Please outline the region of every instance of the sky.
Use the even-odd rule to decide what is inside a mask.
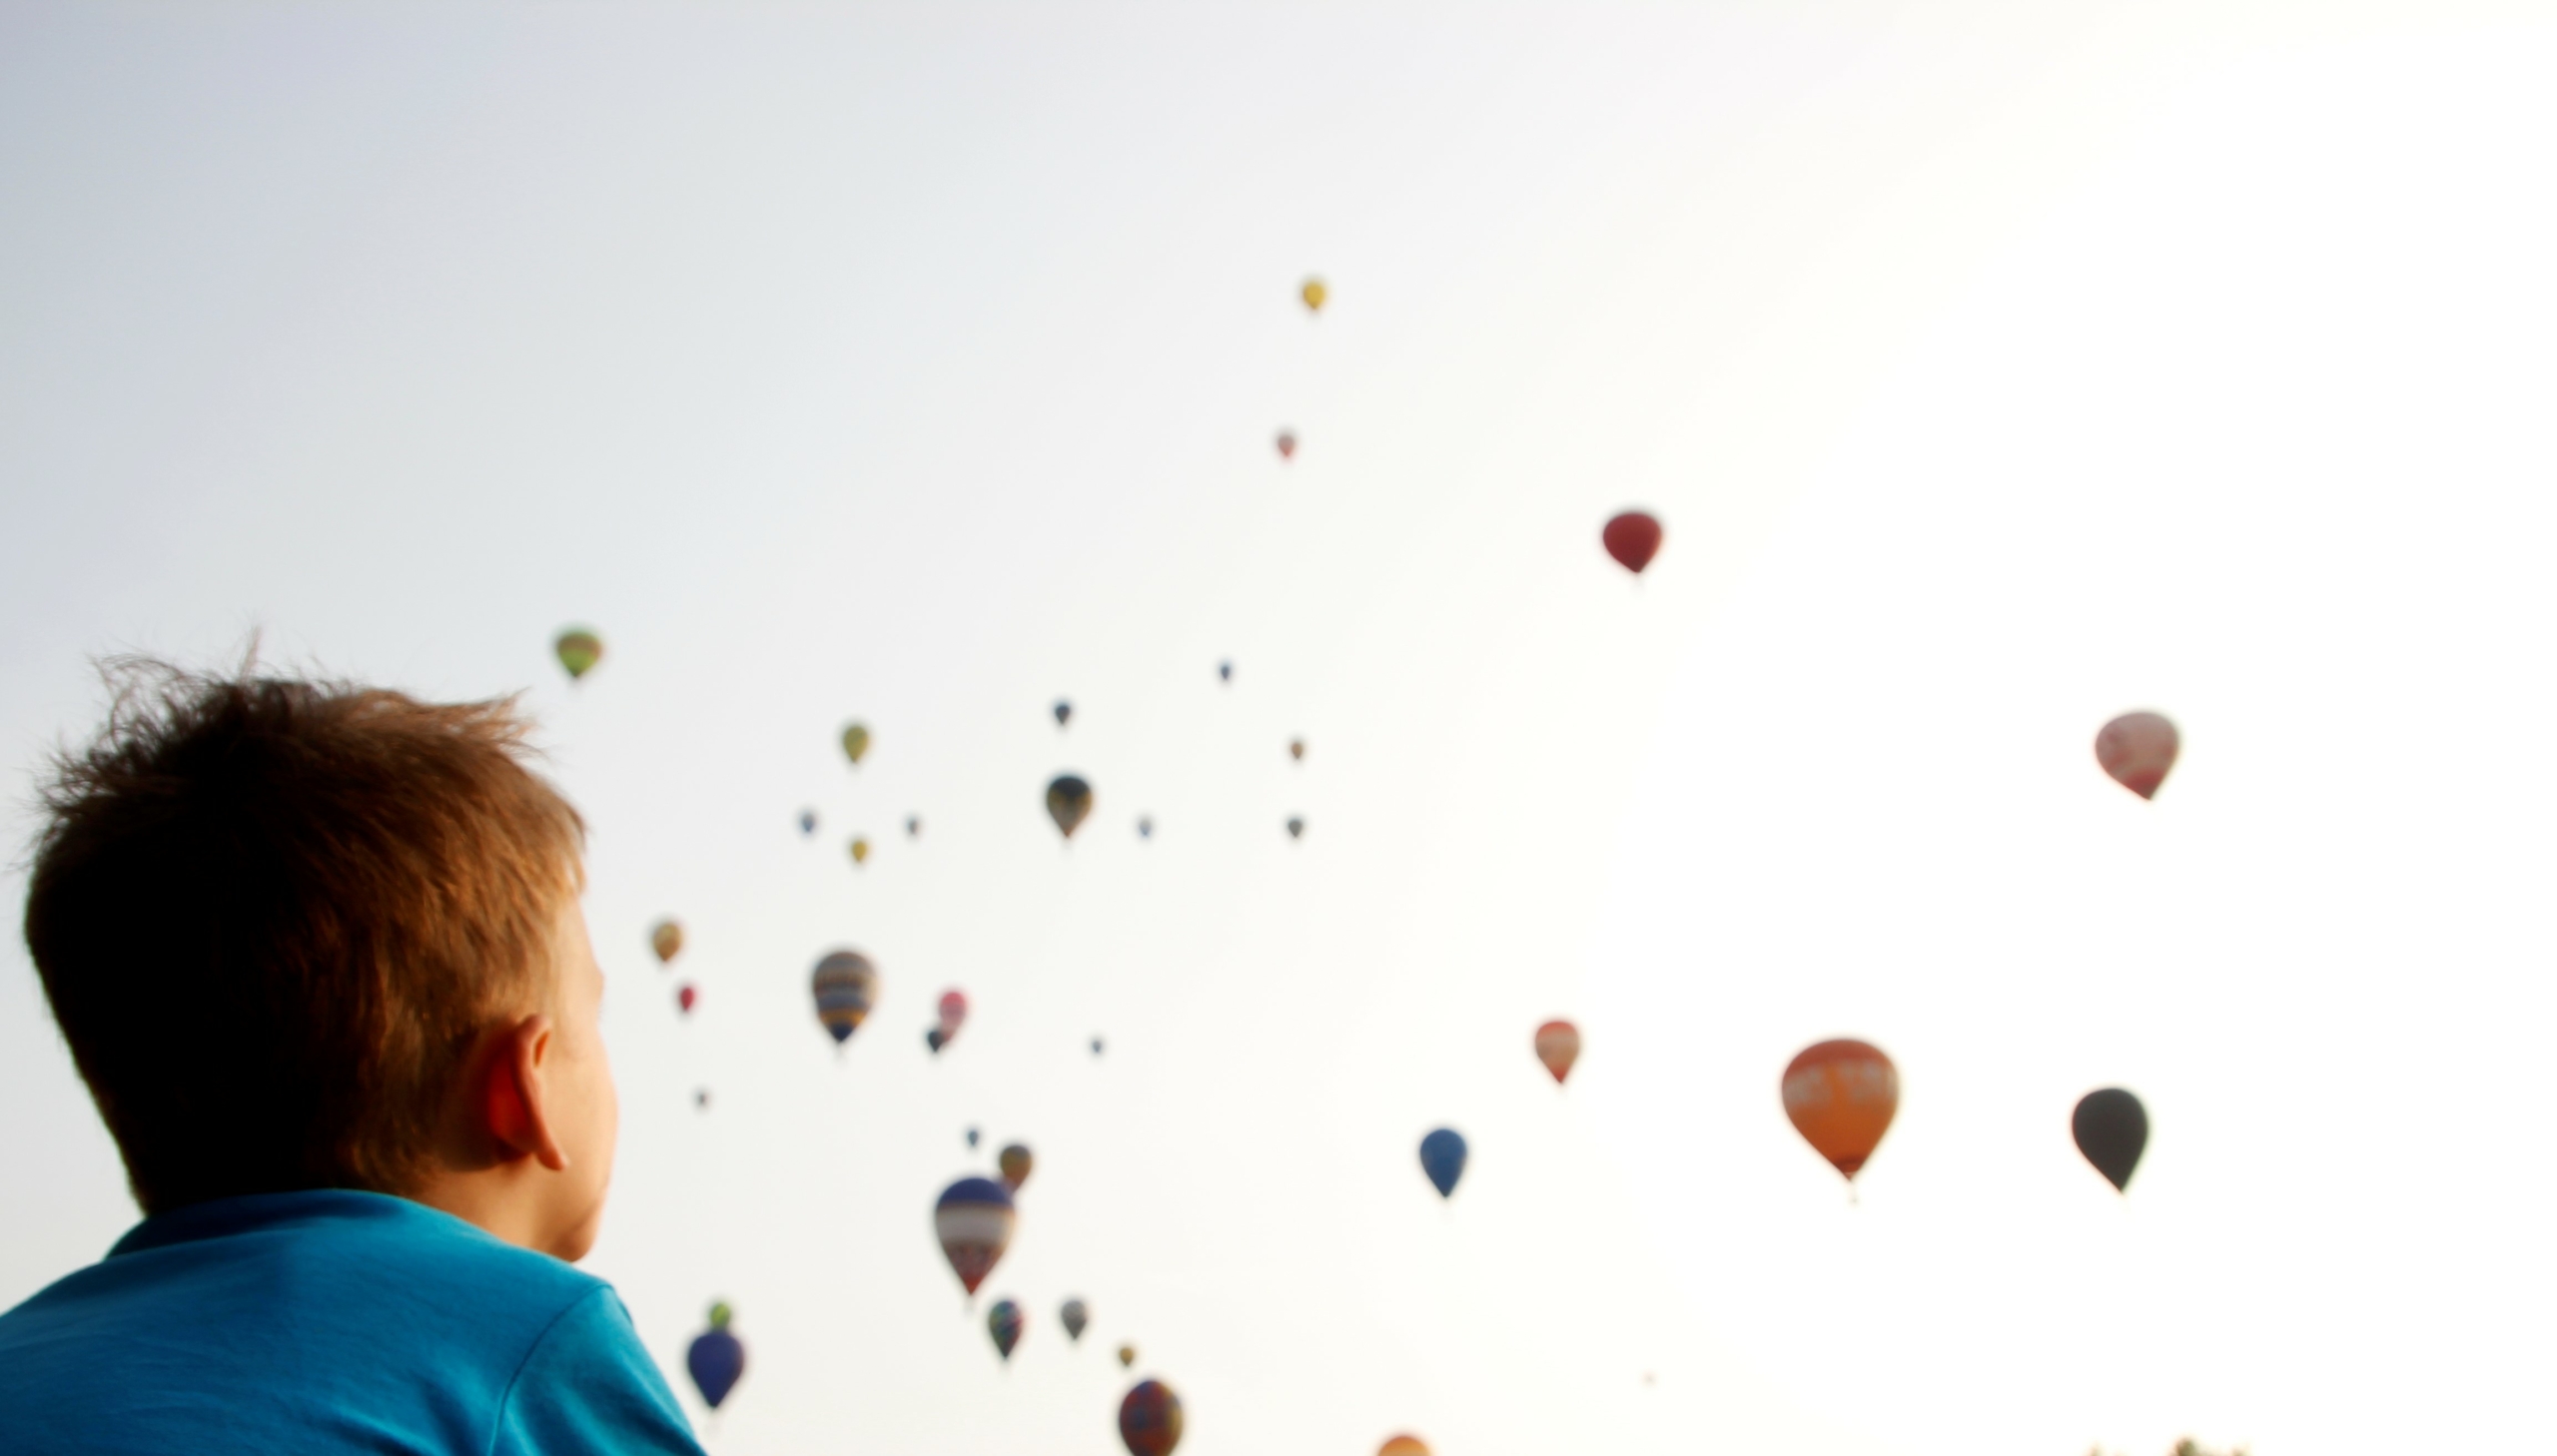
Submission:
[[[2493,4],[579,5],[8,4],[0,36],[0,833],[23,848],[44,756],[98,722],[101,656],[333,671],[444,699],[523,693],[554,777],[591,823],[588,897],[625,1116],[611,1212],[593,1255],[673,1379],[712,1299],[733,1303],[749,1371],[702,1433],[712,1452],[1110,1452],[1126,1383],[1159,1376],[1186,1402],[1185,1456],[1367,1452],[1406,1429],[1444,1456],[1579,1449],[1862,1456],[2162,1451],[2182,1434],[2271,1456],[2502,1446],[2538,1428],[2557,1278],[2542,1139],[2557,778],[2547,747],[2557,257],[2557,19]],[[0,952],[0,1303],[95,1259],[138,1214],[14,936]],[[1900,1069],[1899,1119],[1850,1194],[1784,1119],[1776,1085],[1797,1050],[1833,1036],[1874,1042]],[[1016,1137],[1037,1150],[1016,1240],[972,1312],[930,1236],[933,1197]],[[2069,1110],[2104,1086],[2137,1092],[2153,1135],[2126,1196],[2075,1152]],[[2184,756],[2152,803],[2097,771],[2095,730],[2141,707],[2176,719]],[[809,969],[838,946],[879,963],[879,1007],[840,1056],[810,1012]],[[1667,543],[1638,581],[1601,553],[1599,525],[1629,505],[1657,512]],[[1415,1145],[1448,1124],[1473,1148],[1451,1200],[1423,1181]],[[1040,801],[1059,771],[1095,785],[1094,818],[1063,846]],[[1588,1040],[1566,1089],[1528,1051],[1554,1015]],[[549,653],[564,626],[600,631],[604,662],[572,688]],[[940,1058],[921,1039],[950,986],[976,1009]],[[995,1296],[1029,1310],[1008,1366],[981,1320]],[[645,948],[661,916],[688,930],[671,971]]]

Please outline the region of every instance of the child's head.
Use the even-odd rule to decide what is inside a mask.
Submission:
[[[58,1023],[123,1154],[134,1195],[148,1214],[229,1195],[329,1187],[408,1193],[496,1166],[547,1167],[525,1240],[574,1257],[591,1237],[610,1163],[616,1109],[595,1020],[601,987],[577,905],[583,825],[571,807],[520,762],[526,725],[505,702],[441,705],[349,685],[259,678],[213,679],[148,665],[123,671],[117,704],[98,740],[59,761],[42,797],[48,817],[35,851],[24,933]],[[533,1103],[538,1149],[522,1137],[525,1102]]]

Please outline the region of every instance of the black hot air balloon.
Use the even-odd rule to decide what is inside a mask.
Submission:
[[[2091,1092],[2077,1104],[2072,1121],[2074,1137],[2084,1156],[2120,1191],[2125,1190],[2143,1152],[2148,1133],[2148,1123],[2144,1108],[2136,1096],[2128,1091],[2116,1088]]]

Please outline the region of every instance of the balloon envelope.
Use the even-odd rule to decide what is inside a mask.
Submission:
[[[1117,1349],[1117,1357],[1124,1368],[1133,1366],[1134,1361],[1137,1356],[1137,1351],[1133,1344],[1124,1344]]]
[[[813,836],[817,828],[818,822],[817,816],[813,810],[802,811],[799,821],[803,836]]]
[[[558,659],[573,681],[581,678],[598,663],[604,651],[603,643],[597,634],[588,629],[571,629],[560,634],[553,645]]]
[[[1034,1166],[1034,1158],[1031,1150],[1026,1145],[1016,1142],[1005,1146],[999,1153],[998,1164],[1002,1179],[1009,1189],[1017,1192],[1030,1176]]]
[[[926,1030],[925,1039],[929,1052],[936,1055],[944,1048],[948,1039],[940,1027],[936,1026]]]
[[[1149,816],[1141,816],[1136,824],[1141,838],[1150,840],[1153,828],[1153,822]]]
[[[1535,1055],[1558,1084],[1563,1084],[1581,1052],[1581,1036],[1570,1021],[1554,1020],[1544,1024],[1536,1030],[1533,1042]]]
[[[1430,1456],[1429,1449],[1419,1438],[1406,1434],[1390,1437],[1379,1449],[1378,1456]]]
[[[2105,1089],[2088,1093],[2077,1105],[2072,1118],[2073,1135],[2083,1155],[2120,1191],[2125,1190],[2144,1150],[2149,1124],[2143,1106],[2135,1095],[2124,1089]]]
[[[1309,311],[1318,313],[1326,301],[1328,294],[1326,285],[1318,278],[1309,278],[1300,286],[1300,298]]]
[[[1277,437],[1277,448],[1283,461],[1292,458],[1296,445],[1296,437],[1291,431],[1281,430]]]
[[[1074,774],[1063,774],[1053,780],[1046,790],[1046,805],[1061,834],[1070,839],[1077,828],[1090,813],[1094,802],[1094,792],[1086,781]]]
[[[1058,725],[1062,728],[1068,725],[1073,710],[1070,701],[1060,699],[1054,704],[1052,710]]]
[[[1609,520],[1602,529],[1602,543],[1609,555],[1630,572],[1640,574],[1657,553],[1664,535],[1663,527],[1656,518],[1646,512],[1636,510],[1621,513]]]
[[[1123,1400],[1119,1418],[1120,1432],[1132,1456],[1170,1456],[1180,1441],[1184,1423],[1181,1402],[1172,1390],[1159,1381],[1148,1379],[1133,1387]]]
[[[921,816],[909,816],[906,822],[906,830],[910,838],[919,838],[922,825]]]
[[[851,763],[858,765],[864,757],[871,742],[871,735],[866,725],[857,722],[846,725],[840,737],[844,752]]]
[[[1219,673],[1221,682],[1230,683],[1233,676],[1233,665],[1230,660],[1219,663]]]
[[[1462,1173],[1468,1156],[1466,1140],[1452,1129],[1442,1127],[1429,1132],[1420,1142],[1419,1157],[1425,1174],[1443,1197],[1450,1196]]]
[[[993,1180],[975,1176],[959,1179],[942,1192],[935,1208],[935,1231],[946,1257],[968,1293],[974,1294],[1006,1249],[1015,1228],[1016,1211],[1009,1191]]]
[[[681,951],[684,940],[683,931],[677,922],[670,919],[659,922],[650,932],[650,947],[661,964],[670,963]]]
[[[969,1011],[969,1001],[963,991],[952,989],[945,992],[938,1001],[937,1010],[940,1025],[947,1039],[955,1037],[967,1019]]]
[[[823,957],[814,968],[811,985],[817,1018],[839,1046],[848,1040],[869,1015],[875,1002],[878,986],[878,973],[866,957],[852,950],[837,950]]]
[[[1289,818],[1284,825],[1291,839],[1300,839],[1305,827],[1305,822],[1301,816]]]
[[[2170,720],[2155,712],[2141,711],[2120,715],[2100,730],[2095,747],[2100,765],[2108,775],[2143,799],[2151,799],[2174,764],[2179,751],[2179,734]]]
[[[691,984],[684,984],[678,988],[676,1000],[680,1011],[687,1015],[693,1010],[697,1000],[697,992]]]
[[[710,1329],[695,1339],[687,1350],[686,1364],[688,1372],[707,1405],[716,1410],[741,1378],[745,1365],[745,1352],[741,1342],[727,1328],[731,1316],[728,1307],[723,1303],[712,1306]]]
[[[849,847],[850,855],[856,866],[865,864],[871,849],[869,841],[864,837],[856,837],[851,842]]]
[[[1012,1299],[1004,1299],[996,1302],[988,1312],[989,1331],[1001,1357],[1007,1361],[1011,1352],[1018,1342],[1025,1327],[1025,1318],[1022,1308]]]
[[[1071,1341],[1079,1341],[1080,1335],[1087,1326],[1089,1317],[1088,1305],[1080,1298],[1069,1298],[1062,1304],[1060,1312],[1061,1323],[1068,1333]]]
[[[1299,762],[1303,760],[1305,753],[1305,742],[1300,738],[1290,740],[1288,750],[1292,759]]]
[[[1880,1050],[1856,1040],[1834,1040],[1810,1047],[1796,1057],[1784,1073],[1781,1090],[1785,1110],[1803,1138],[1852,1181],[1881,1140],[1896,1114],[1898,1088],[1896,1068]]]

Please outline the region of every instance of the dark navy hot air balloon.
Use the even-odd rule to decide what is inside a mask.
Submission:
[[[1441,1127],[1428,1133],[1421,1141],[1419,1151],[1420,1162],[1427,1177],[1443,1198],[1450,1196],[1464,1169],[1468,1153],[1466,1140],[1453,1129]]]
[[[733,1311],[724,1301],[712,1305],[709,1312],[710,1328],[691,1343],[686,1358],[688,1372],[708,1406],[715,1410],[721,1405],[741,1377],[745,1366],[745,1352],[740,1340],[728,1330]]]

